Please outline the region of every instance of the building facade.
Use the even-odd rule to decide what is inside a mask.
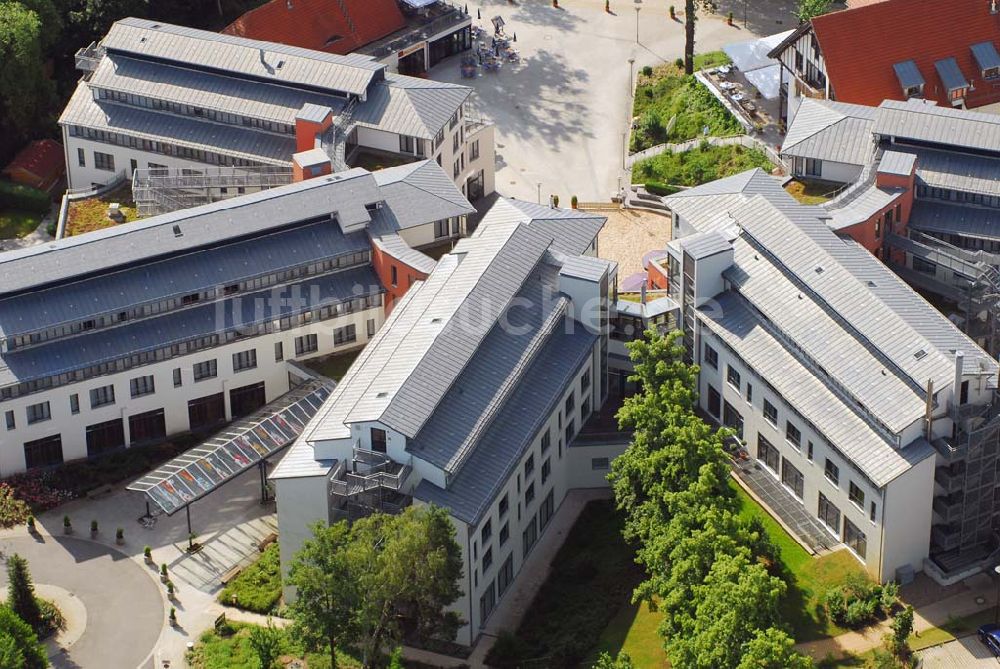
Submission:
[[[408,246],[401,235],[426,226],[461,230],[472,208],[435,163],[427,161],[374,174],[358,169],[84,235],[0,255],[0,408],[4,421],[0,439],[0,474],[6,475],[162,439],[177,433],[209,431],[255,410],[289,390],[288,362],[354,349],[368,341],[381,326],[402,284],[382,284],[381,274],[423,277],[434,261]]]

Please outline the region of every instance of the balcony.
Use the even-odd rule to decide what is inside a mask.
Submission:
[[[949,495],[962,490],[965,484],[965,468],[952,466],[950,467],[938,467],[935,472],[935,482]]]
[[[88,75],[94,72],[98,66],[106,51],[94,42],[89,45],[78,50],[75,55],[75,68]]]
[[[955,523],[961,519],[964,509],[964,495],[961,491],[957,491],[946,496],[939,496],[934,498],[933,503],[933,511],[940,517],[943,522],[950,524]]]
[[[450,28],[457,28],[467,22],[471,24],[471,17],[458,6],[442,0],[418,12],[406,15],[407,25],[403,28],[382,39],[364,46],[357,52],[380,59],[394,52],[401,51],[441,33]]]
[[[959,547],[961,539],[961,533],[957,525],[951,525],[937,524],[932,527],[931,536],[931,543],[936,552],[945,552],[955,550]]]

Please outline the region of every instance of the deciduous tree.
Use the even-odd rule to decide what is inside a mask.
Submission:
[[[697,10],[713,12],[717,9],[717,4],[715,0],[685,0],[685,45],[684,64],[686,74],[693,74],[694,68],[695,32],[696,14]]]
[[[275,627],[272,620],[268,618],[266,626],[256,626],[251,629],[249,640],[249,644],[256,655],[260,669],[271,669],[281,653],[281,631]]]
[[[814,665],[810,658],[795,651],[793,639],[780,629],[773,627],[758,632],[746,646],[737,669],[813,669]]]
[[[600,655],[597,662],[592,669],[633,669],[634,666],[629,655],[622,650],[616,657],[612,657],[609,653],[605,652]]]
[[[795,14],[801,22],[808,21],[817,16],[825,14],[830,11],[831,0],[799,0]]]
[[[19,138],[24,139],[47,119],[54,100],[54,86],[45,73],[43,59],[43,26],[38,14],[19,2],[0,2],[0,107],[0,127]]]
[[[15,553],[9,557],[7,561],[8,593],[7,604],[18,616],[35,630],[39,629],[41,622],[41,612],[36,599],[27,561],[21,556]]]

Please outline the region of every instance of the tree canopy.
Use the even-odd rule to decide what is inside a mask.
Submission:
[[[799,20],[803,22],[808,21],[815,17],[828,13],[831,5],[831,0],[798,0],[797,8],[795,13]]]
[[[21,556],[15,553],[8,558],[7,562],[8,588],[8,595],[7,604],[14,613],[35,630],[39,629],[41,622],[41,611],[35,596],[27,561]]]
[[[0,605],[0,661],[0,666],[18,669],[43,669],[49,666],[45,650],[31,626],[20,618],[9,606]]]
[[[38,14],[21,2],[0,2],[0,63],[4,63],[0,70],[0,125],[17,140],[26,139],[49,118],[55,99],[53,85],[45,73],[43,53],[46,42],[44,37],[46,28]]]

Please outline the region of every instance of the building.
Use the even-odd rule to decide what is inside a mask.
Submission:
[[[995,176],[1000,173],[1000,116],[938,106],[928,101],[885,101],[876,108],[807,98],[802,102],[786,136],[782,154],[796,176],[829,181],[831,190],[839,189],[838,195],[824,206],[831,215],[830,226],[840,234],[850,235],[914,286],[944,299],[956,320],[982,347],[995,354],[1000,351],[997,335],[1000,307],[993,296],[1000,291],[1000,193]]]
[[[471,88],[393,74],[370,56],[343,56],[131,18],[116,22],[102,41],[78,52],[77,63],[84,75],[60,118],[70,188],[84,188],[121,179],[133,179],[138,201],[146,197],[163,212],[189,205],[192,191],[206,202],[292,181],[294,154],[318,149],[326,154],[335,172],[354,166],[389,166],[425,159],[435,160],[469,199],[475,200],[494,191],[494,157],[493,126],[481,122],[467,109]],[[264,173],[269,180],[237,179]]]
[[[781,506],[802,510],[829,546],[844,542],[877,580],[904,579],[921,570],[946,583],[995,563],[996,469],[1000,445],[1000,403],[996,395],[1000,365],[851,237],[834,233],[826,209],[798,204],[765,172],[754,170],[663,198],[672,213],[675,236],[657,270],[669,278],[670,295],[680,306],[680,323],[691,359],[699,365],[700,405],[714,420],[735,430],[738,443],[765,474]]]
[[[608,353],[617,265],[595,257],[598,233],[606,219],[592,214],[500,199],[470,238],[461,240],[425,280],[412,287],[272,473],[277,499],[283,569],[308,535],[310,523],[360,517],[375,510],[391,512],[409,504],[435,504],[449,511],[466,564],[462,598],[454,607],[466,622],[456,641],[471,646],[488,623],[491,613],[519,575],[524,562],[570,488],[605,486],[610,462],[625,446],[576,439],[583,425],[608,395]]]
[[[471,16],[460,6],[444,0],[271,0],[265,4],[249,11],[224,29],[224,33],[252,39],[281,43],[325,52],[345,55],[353,52],[371,56],[387,66],[389,71],[407,75],[421,76],[445,58],[471,49]]]
[[[2,175],[11,181],[46,191],[52,190],[61,180],[65,172],[65,166],[63,148],[58,142],[50,139],[34,140],[21,150],[8,165],[3,168]]]
[[[439,234],[448,241],[464,232],[465,218],[473,209],[435,162],[424,161],[374,173],[356,169],[0,255],[0,473],[4,476],[187,432],[206,432],[253,411],[288,391],[291,362],[355,348],[373,337],[398,299],[433,268],[435,261],[411,247]]]
[[[975,108],[1000,102],[1000,54],[996,51],[1000,40],[1000,13],[994,0],[955,0],[943,3],[932,0],[886,0],[881,2],[861,3],[846,10],[824,14],[804,23],[769,54],[782,63],[781,104],[783,122],[792,117],[801,97],[821,98],[856,104],[875,106],[886,100],[902,101],[913,98],[932,100],[943,106]]]

